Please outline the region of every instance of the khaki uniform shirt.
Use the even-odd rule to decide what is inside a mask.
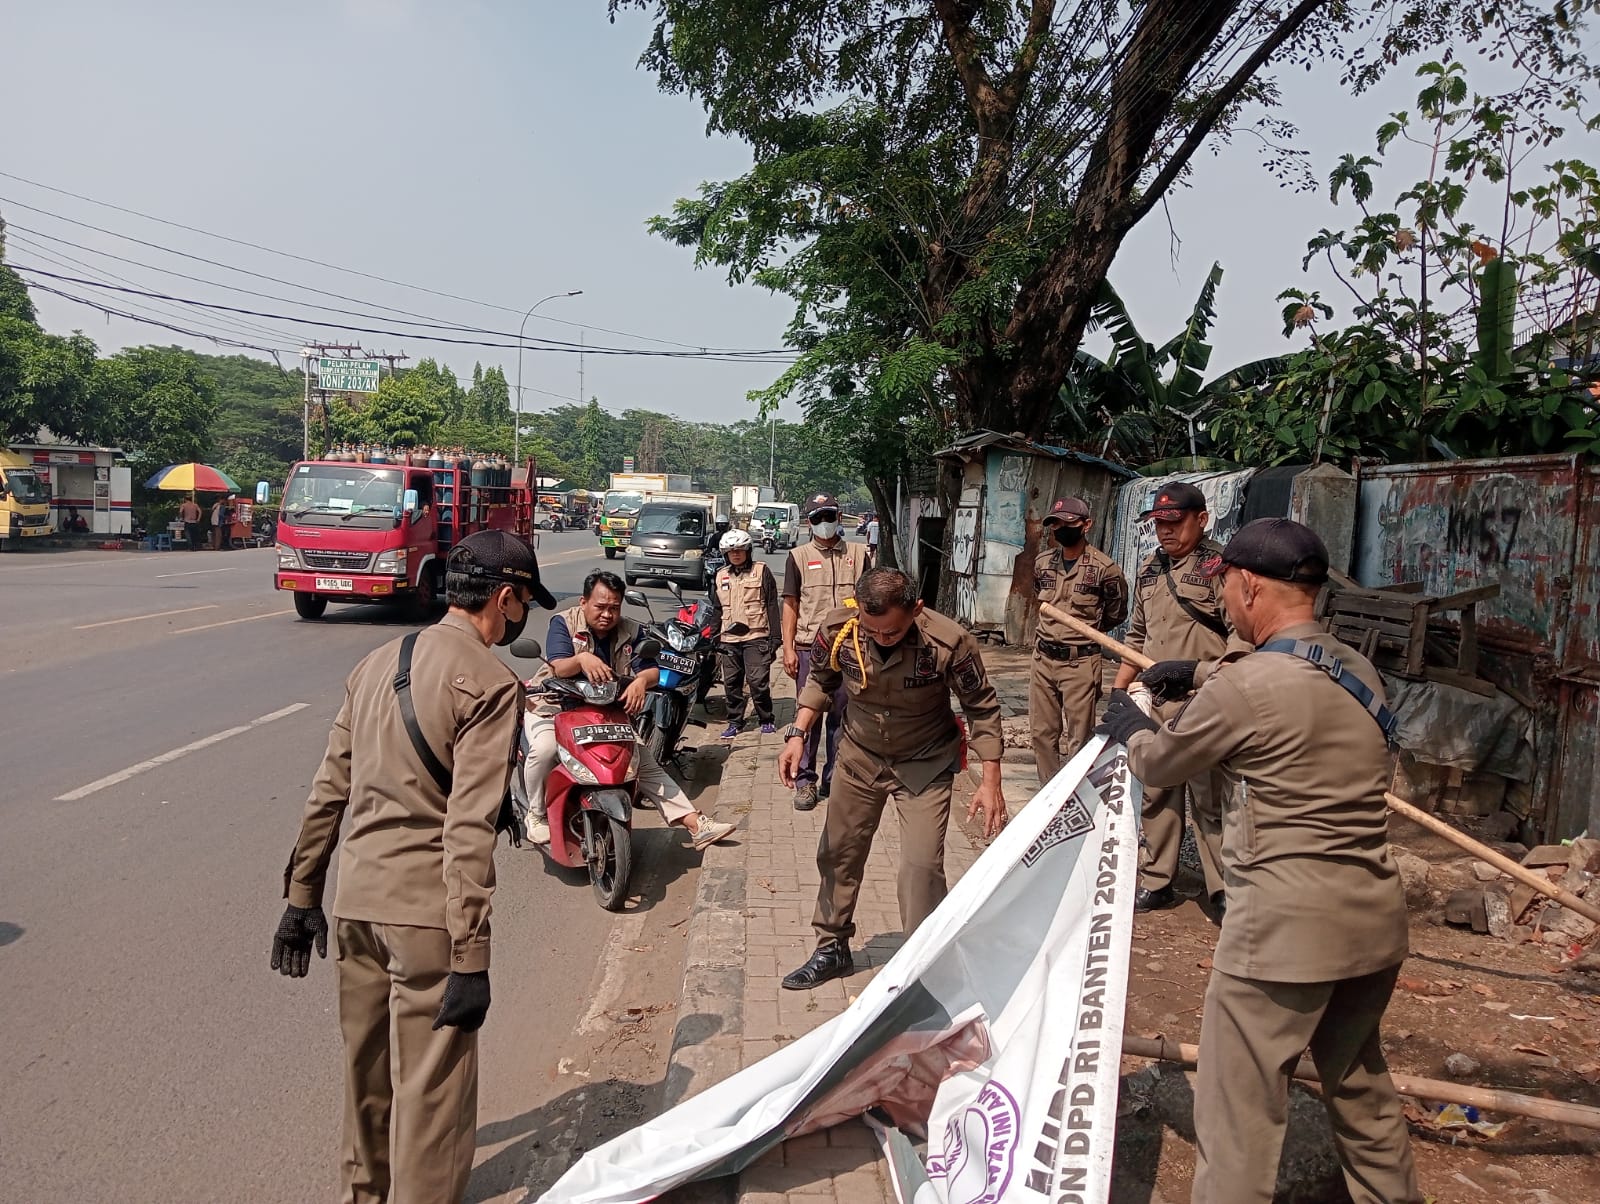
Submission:
[[[717,572],[713,601],[720,615],[720,642],[727,644],[742,644],[776,635],[779,631],[777,590],[775,581],[766,564],[753,559],[746,571],[736,573],[731,565],[725,566]],[[728,634],[727,628],[742,623],[749,631],[734,635]]]
[[[368,654],[352,672],[306,807],[300,835],[285,873],[285,896],[296,907],[320,906],[333,849],[347,813],[350,822],[342,846],[334,914],[345,919],[448,930],[452,949],[450,970],[468,973],[488,969],[497,817],[507,789],[522,705],[520,684],[514,672],[486,646],[466,618],[452,613],[421,633],[414,648],[410,688],[419,726],[436,758],[453,776],[447,798],[416,755],[403,723],[392,681],[398,669],[399,639]]]
[[[855,585],[865,569],[866,549],[850,543],[841,537],[830,549],[812,541],[791,550],[782,592],[785,599],[796,598],[798,607],[797,650],[811,643],[829,612],[855,597]]]
[[[1226,638],[1192,618],[1173,596],[1173,591],[1202,614],[1215,618],[1222,626],[1227,624],[1217,580],[1200,574],[1199,566],[1222,550],[1221,545],[1205,537],[1188,556],[1167,565],[1164,553],[1158,552],[1143,562],[1134,585],[1133,614],[1124,643],[1154,660],[1212,660],[1221,656],[1227,644]]]
[[[1110,631],[1127,619],[1129,600],[1128,582],[1121,569],[1109,555],[1090,544],[1081,544],[1079,555],[1069,566],[1063,548],[1052,540],[1052,546],[1037,555],[1034,567],[1034,588],[1040,603],[1048,603],[1090,624],[1100,631]],[[1036,632],[1036,638],[1065,643],[1085,644],[1083,637],[1041,609]]]
[[[1409,948],[1403,887],[1388,847],[1385,792],[1391,759],[1383,735],[1371,715],[1321,669],[1287,654],[1254,652],[1219,664],[1178,715],[1159,730],[1136,733],[1128,742],[1130,769],[1140,780],[1156,787],[1174,786],[1216,766],[1239,783],[1223,817],[1222,858],[1228,909],[1213,959],[1216,969],[1236,977],[1279,982],[1322,982],[1372,973],[1401,963]],[[1366,659],[1312,622],[1288,627],[1273,637],[1315,642],[1339,658],[1348,671],[1383,697],[1383,679]]]
[[[910,793],[924,791],[935,779],[957,768],[961,739],[949,696],[955,691],[969,726],[971,751],[981,761],[1000,760],[1003,749],[1000,702],[987,678],[978,645],[972,634],[945,616],[924,609],[904,641],[886,654],[867,636],[860,634],[860,660],[855,640],[848,633],[838,648],[838,669],[830,663],[835,642],[856,611],[841,606],[828,614],[812,643],[810,673],[796,705],[827,712],[842,676],[848,699],[843,725],[845,741],[840,750],[840,763],[854,758],[869,778],[885,765]]]

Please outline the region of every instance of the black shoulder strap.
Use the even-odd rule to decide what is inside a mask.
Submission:
[[[1226,641],[1229,635],[1227,625],[1216,616],[1203,613],[1177,591],[1171,570],[1170,561],[1164,561],[1163,566],[1163,577],[1173,598],[1189,617]]]
[[[414,749],[430,775],[443,793],[448,797],[452,784],[452,775],[437,758],[421,730],[413,704],[410,688],[410,673],[413,651],[419,632],[412,632],[402,639],[397,672],[392,683],[406,730]]]
[[[1308,641],[1281,639],[1263,644],[1257,651],[1281,653],[1294,656],[1315,665],[1363,706],[1380,728],[1388,745],[1394,746],[1399,723],[1398,717],[1391,712],[1365,683],[1352,674],[1346,673],[1341,660],[1328,654],[1322,646]]]

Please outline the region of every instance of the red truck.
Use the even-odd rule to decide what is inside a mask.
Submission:
[[[445,561],[451,546],[471,533],[487,529],[507,529],[535,547],[534,496],[525,482],[535,479],[532,463],[524,470],[473,467],[468,460],[434,465],[315,460],[296,463],[291,469],[281,503],[276,536],[278,559],[275,588],[293,592],[297,614],[308,621],[322,618],[330,602],[368,603],[389,602],[407,606],[418,619],[431,613],[443,601]]]

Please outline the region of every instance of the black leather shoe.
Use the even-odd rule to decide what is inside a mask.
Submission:
[[[1140,888],[1135,895],[1135,909],[1138,913],[1171,908],[1177,901],[1173,888],[1169,886],[1154,890]]]
[[[1225,891],[1219,890],[1209,895],[1209,902],[1215,922],[1220,925],[1224,919],[1227,903]]]
[[[782,986],[789,990],[809,990],[833,979],[848,976],[853,973],[853,962],[847,944],[831,942],[817,948],[805,964],[782,979]]]

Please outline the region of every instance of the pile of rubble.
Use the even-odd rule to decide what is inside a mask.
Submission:
[[[1443,902],[1445,922],[1514,942],[1532,941],[1565,946],[1588,943],[1595,936],[1595,925],[1583,916],[1536,892],[1532,886],[1515,882],[1495,867],[1481,860],[1465,858],[1472,885],[1451,889]],[[1600,840],[1582,837],[1561,844],[1543,845],[1530,849],[1513,842],[1495,842],[1489,846],[1587,902],[1600,903]],[[1423,903],[1434,887],[1428,862],[1409,853],[1397,854],[1409,901]]]

